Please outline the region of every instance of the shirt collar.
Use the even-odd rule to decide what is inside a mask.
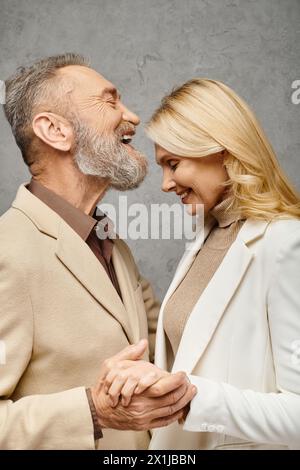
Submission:
[[[34,179],[31,180],[27,188],[33,195],[37,197],[61,217],[85,242],[100,218],[97,216],[91,217],[90,215],[86,214],[52,191]]]

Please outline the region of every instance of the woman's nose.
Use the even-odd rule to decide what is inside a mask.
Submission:
[[[167,177],[163,177],[162,185],[161,187],[162,191],[166,192],[175,191],[176,185],[174,181],[171,178]]]

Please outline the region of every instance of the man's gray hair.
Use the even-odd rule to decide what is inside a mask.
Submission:
[[[65,53],[65,54],[48,57],[40,60],[27,67],[20,67],[12,77],[5,81],[6,91],[6,103],[4,106],[5,115],[11,126],[16,142],[20,149],[24,160],[27,165],[30,165],[33,155],[30,156],[32,140],[34,136],[31,125],[32,120],[34,116],[34,110],[41,104],[51,105],[51,111],[58,110],[61,103],[60,88],[58,83],[54,86],[54,82],[61,79],[57,73],[58,70],[69,65],[79,65],[89,67],[89,62],[81,55],[73,53]]]

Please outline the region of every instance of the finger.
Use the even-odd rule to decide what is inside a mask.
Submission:
[[[145,392],[147,397],[159,397],[167,394],[178,388],[185,383],[187,383],[186,374],[183,372],[179,372],[175,374],[170,374],[162,378]]]
[[[142,361],[136,360],[137,361],[127,360],[122,360],[120,361],[110,362],[110,369],[107,367],[106,371],[102,373],[101,379],[98,384],[103,384],[104,386],[105,393],[108,393],[108,390],[110,387],[117,374],[124,370],[137,365]]]
[[[181,409],[183,412],[183,408],[193,399],[197,392],[197,390],[195,386],[189,386],[186,393],[176,402],[174,404],[174,399],[173,400],[170,396],[170,404],[162,408],[160,408],[160,415],[161,417],[168,416],[172,415]]]
[[[121,394],[122,397],[121,402],[124,407],[127,407],[129,404],[134,393],[136,387],[138,383],[138,379],[135,379],[131,378],[127,380],[122,389],[120,394]]]
[[[120,374],[120,370],[117,368],[115,368],[110,371],[109,372],[103,380],[104,391],[107,395],[108,393],[110,388],[113,383],[118,375]]]
[[[107,372],[107,374],[102,380],[104,387],[105,392],[108,393],[108,391],[113,382],[117,376],[122,374],[122,372],[131,367],[133,367],[140,363],[138,362],[140,361],[130,361],[125,360],[123,361],[118,361],[111,370]]]
[[[168,417],[171,413],[169,408],[177,403],[186,393],[188,388],[187,384],[183,384],[175,391],[170,393],[166,396],[155,398],[152,399],[151,412],[150,410],[151,417],[150,415],[151,420]]]
[[[113,357],[116,360],[136,360],[142,357],[148,346],[148,341],[147,339],[143,339],[138,342],[138,343],[131,345],[128,346],[121,351]]]
[[[116,407],[118,403],[120,394],[126,380],[127,379],[120,376],[117,376],[110,387],[108,391],[108,394],[110,398],[111,404],[112,407]]]
[[[160,417],[163,417],[171,415],[176,412],[185,407],[186,403],[190,401],[194,395],[192,391],[193,386],[189,387],[186,383],[180,387],[174,392],[172,392],[165,396],[160,398],[156,398],[156,408],[152,413],[153,419]]]
[[[162,379],[162,376],[154,371],[152,372],[151,372],[144,377],[141,378],[136,388],[134,393],[137,395],[143,393],[146,389],[150,387]]]
[[[151,415],[151,419],[154,419],[163,417],[168,416],[173,413],[168,409],[175,405],[187,392],[188,388],[188,384],[182,384],[179,388],[172,392],[162,397],[153,398]]]

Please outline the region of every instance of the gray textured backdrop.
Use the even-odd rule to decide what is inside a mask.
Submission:
[[[224,81],[246,99],[256,112],[274,146],[282,165],[295,184],[300,188],[299,151],[300,144],[299,123],[300,105],[292,104],[291,98],[293,81],[300,78],[300,0],[218,0],[214,1],[192,0],[83,0],[46,1],[35,0],[0,0],[0,79],[9,76],[18,66],[44,56],[69,51],[76,51],[89,56],[95,68],[120,87],[125,103],[140,115],[143,121],[147,120],[163,94],[175,85],[195,76],[204,76]],[[130,243],[142,272],[152,281],[158,295],[162,296],[170,281],[183,247],[182,242],[152,241],[141,240]],[[0,113],[0,215],[8,208],[20,183],[28,179],[28,174],[4,117]],[[130,202],[149,202],[175,201],[175,197],[160,192],[160,170],[155,166],[152,146],[140,130],[136,141],[140,148],[148,154],[151,164],[149,176],[140,189],[129,193]],[[104,200],[116,203],[118,193],[109,192]]]

